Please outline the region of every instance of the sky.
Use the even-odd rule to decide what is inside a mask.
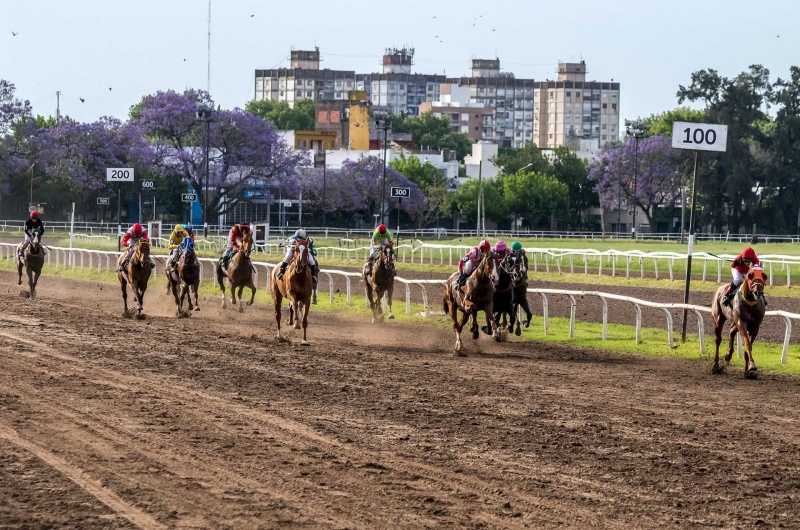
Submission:
[[[502,70],[514,72],[517,78],[555,79],[557,61],[587,61],[588,80],[620,82],[622,119],[634,119],[676,107],[678,85],[689,83],[693,71],[712,67],[725,76],[734,76],[755,63],[768,67],[774,78],[789,76],[789,67],[800,64],[800,4],[799,0],[638,0],[513,0],[452,0],[391,2],[240,0],[211,0],[211,95],[224,108],[243,107],[253,96],[254,70],[288,66],[289,50],[320,48],[324,68],[376,72],[385,48],[408,45],[416,49],[414,72],[468,76],[471,58],[500,58]],[[93,121],[104,115],[125,118],[131,105],[157,90],[207,87],[208,47],[208,0],[0,0],[0,78],[16,84],[18,98],[31,100],[36,114],[55,115],[56,91],[61,91],[61,113],[80,121]]]

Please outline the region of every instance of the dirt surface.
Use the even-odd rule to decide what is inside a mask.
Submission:
[[[241,314],[217,309],[218,297],[201,299],[202,310],[189,319],[177,320],[158,282],[145,301],[147,320],[121,319],[117,288],[86,281],[59,280],[57,286],[45,276],[35,302],[18,296],[16,285],[0,293],[0,422],[0,528],[397,528],[710,527],[795,526],[800,514],[800,425],[792,413],[800,404],[800,379],[764,374],[756,381],[745,381],[739,368],[713,378],[703,363],[617,355],[556,345],[468,339],[468,358],[452,356],[453,334],[435,327],[391,323],[382,328],[356,318],[311,311],[308,348],[300,347],[297,332],[289,331],[289,341],[277,341],[272,313],[259,304]]]

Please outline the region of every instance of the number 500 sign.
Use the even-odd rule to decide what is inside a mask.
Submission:
[[[728,129],[726,125],[720,125],[699,123],[681,122],[674,122],[673,126],[672,147],[678,149],[725,152],[727,144],[727,135]]]

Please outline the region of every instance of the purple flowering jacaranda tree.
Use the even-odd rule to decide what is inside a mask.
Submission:
[[[626,142],[613,144],[598,151],[598,160],[591,164],[588,179],[594,181],[603,206],[609,208],[617,208],[621,197],[629,205],[635,203],[644,213],[651,227],[655,226],[654,222],[655,210],[658,206],[674,204],[679,196],[682,183],[681,169],[682,165],[681,160],[672,148],[670,138],[662,135],[656,135],[652,137],[640,139],[638,149],[638,175],[634,183],[635,142],[634,138],[628,138]]]
[[[285,188],[289,192],[294,187],[298,171],[311,165],[309,159],[286,144],[269,123],[241,109],[214,111],[208,124],[197,119],[196,114],[199,105],[214,106],[205,91],[187,90],[182,95],[173,91],[161,92],[146,97],[131,111],[131,121],[141,127],[145,135],[151,140],[155,153],[156,165],[163,171],[180,175],[198,191],[201,204],[213,219],[215,214],[229,212],[243,197],[244,188]],[[209,147],[209,176],[205,171],[205,143],[207,130]],[[208,203],[206,207],[204,187],[207,183]]]

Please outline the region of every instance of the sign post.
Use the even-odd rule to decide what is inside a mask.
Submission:
[[[118,213],[117,218],[118,225],[117,229],[118,245],[118,252],[121,251],[121,182],[134,182],[134,168],[107,168],[107,182],[117,182]]]
[[[398,200],[397,229],[396,232],[399,237],[400,229],[400,217],[402,205],[402,200],[405,198],[410,198],[410,193],[411,189],[403,187],[390,187],[390,197],[399,199]]]
[[[141,180],[141,188],[139,194],[139,221],[140,223],[144,222],[144,216],[142,210],[142,192],[147,191],[155,191],[155,182],[152,180]],[[155,203],[155,194],[152,199]]]
[[[724,125],[683,122],[673,122],[672,148],[677,149],[694,150],[694,165],[692,187],[692,197],[691,201],[687,259],[687,268],[684,297],[684,304],[688,304],[689,298],[694,237],[694,215],[697,187],[697,178],[699,151],[725,152],[727,148],[727,137],[728,127]],[[686,341],[687,316],[688,311],[685,307],[683,311],[682,334],[682,344]]]
[[[197,199],[197,193],[183,193],[182,196],[182,201],[188,203],[188,209],[189,213],[188,222],[191,223],[191,211],[192,205]]]

